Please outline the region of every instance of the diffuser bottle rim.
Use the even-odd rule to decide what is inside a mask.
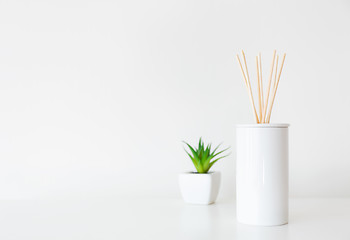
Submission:
[[[263,123],[261,124],[237,124],[236,127],[239,128],[287,128],[291,125],[287,123]]]

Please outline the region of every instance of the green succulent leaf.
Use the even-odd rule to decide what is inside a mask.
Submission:
[[[228,156],[230,154],[223,156],[216,159],[209,163],[209,165],[208,172],[210,168],[219,160]]]
[[[189,148],[191,151],[193,155],[193,157],[199,158],[198,154],[197,153],[193,148],[194,147],[191,147],[188,143],[184,142]]]
[[[231,147],[229,147],[213,155],[213,158],[226,151]]]
[[[223,158],[228,156],[230,154],[220,157],[216,158],[215,160],[211,161],[213,159],[222,153],[228,150],[230,148],[227,148],[223,150],[216,153],[221,144],[219,144],[211,153],[211,144],[205,145],[203,140],[200,137],[198,144],[198,148],[196,149],[191,146],[191,145],[184,141],[183,141],[191,151],[192,155],[185,149],[186,152],[191,159],[198,173],[207,173],[214,163]]]
[[[195,167],[197,168],[198,163],[199,164],[193,156],[188,153],[186,149],[184,149],[185,151],[188,155],[192,161]]]

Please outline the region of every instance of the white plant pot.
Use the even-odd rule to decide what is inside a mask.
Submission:
[[[237,155],[236,166],[236,187],[237,209],[237,220],[242,223],[254,225],[269,226],[282,225],[288,223],[288,130],[289,124],[253,124],[249,125],[238,125],[236,134],[236,151]]]
[[[185,202],[195,204],[209,204],[214,203],[217,197],[219,190],[221,177],[220,172],[210,172],[203,174],[190,172],[184,173],[179,174],[179,184],[181,193],[183,198]]]

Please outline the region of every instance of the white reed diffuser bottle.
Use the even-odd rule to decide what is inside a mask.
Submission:
[[[237,220],[242,223],[263,226],[271,226],[282,225],[288,223],[288,147],[288,132],[289,124],[270,124],[271,113],[286,55],[284,53],[279,73],[278,70],[278,57],[274,51],[270,74],[266,92],[265,99],[263,93],[263,86],[261,66],[261,55],[256,57],[258,97],[259,102],[258,111],[256,110],[245,57],[243,50],[242,52],[245,69],[244,71],[238,54],[237,57],[248,92],[252,106],[256,124],[249,124],[237,125],[236,130],[236,151],[237,155],[236,164],[236,180],[237,212]],[[273,85],[271,85],[274,73],[274,78]],[[270,97],[270,90],[272,86],[272,93]]]
[[[239,222],[253,225],[270,226],[286,224],[288,221],[288,128],[289,124],[253,124],[249,125],[237,125],[236,139],[237,145],[236,174],[237,218]]]

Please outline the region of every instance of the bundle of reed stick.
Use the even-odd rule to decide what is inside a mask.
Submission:
[[[259,124],[266,123],[270,123],[270,119],[272,110],[276,95],[284,63],[286,55],[284,53],[279,71],[278,70],[278,66],[279,56],[276,57],[276,50],[274,50],[273,55],[268,83],[264,100],[264,90],[262,76],[262,70],[261,53],[255,58],[256,62],[257,80],[257,87],[259,103],[259,112],[257,112],[255,105],[254,100],[248,69],[245,54],[242,49],[242,56],[244,63],[245,68],[244,70],[239,56],[237,53],[237,58],[248,92],[254,115],[257,123]],[[270,96],[270,92],[272,80],[273,79],[272,91]]]

